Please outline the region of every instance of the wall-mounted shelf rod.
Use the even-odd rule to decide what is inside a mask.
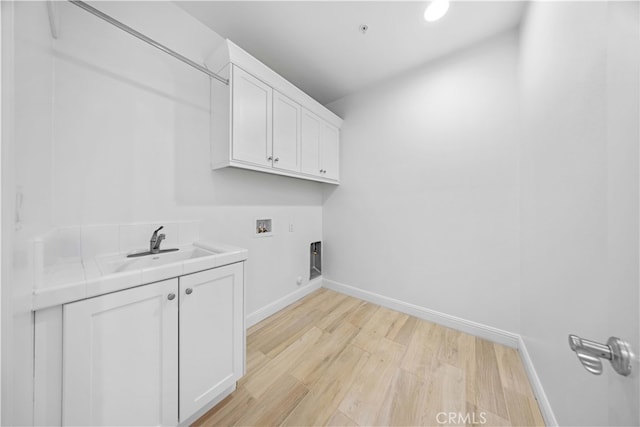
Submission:
[[[228,80],[212,72],[206,68],[163,45],[104,13],[82,1],[76,0],[68,0],[73,4],[111,24],[130,34],[156,48],[168,54],[213,78],[225,84],[229,84]]]

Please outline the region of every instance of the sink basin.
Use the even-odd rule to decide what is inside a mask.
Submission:
[[[56,263],[36,272],[42,278],[36,278],[31,309],[38,310],[139,286],[176,278],[248,260],[248,251],[242,248],[205,240],[195,240],[176,245],[177,251],[127,258],[128,253],[111,254],[100,254]],[[141,247],[136,253],[140,254],[146,250]]]
[[[178,251],[154,254],[132,258],[128,258],[126,254],[102,257],[96,259],[99,269],[103,275],[111,274],[157,267],[179,262],[219,254],[215,251],[205,250],[198,247],[191,246],[184,248],[180,248]]]

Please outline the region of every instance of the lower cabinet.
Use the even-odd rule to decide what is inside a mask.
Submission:
[[[178,300],[175,296],[178,288],[178,278],[64,305],[63,313],[63,425],[175,425],[178,419]],[[172,300],[167,299],[169,295],[175,295]]]
[[[183,422],[233,384],[244,372],[244,345],[242,268],[239,263],[231,266],[209,270],[180,278],[179,334],[180,338],[179,354],[180,358],[179,395],[179,403],[180,421]]]
[[[63,320],[62,425],[176,425],[187,420],[229,388],[242,376],[244,367],[243,274],[242,262],[181,277],[63,305]]]

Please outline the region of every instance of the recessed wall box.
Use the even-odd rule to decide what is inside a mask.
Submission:
[[[254,230],[255,234],[255,237],[268,237],[273,235],[273,223],[272,219],[268,218],[256,218],[255,221],[255,226]]]
[[[322,255],[322,250],[321,245],[322,245],[320,241],[311,243],[310,248],[310,280],[322,275],[321,259]]]

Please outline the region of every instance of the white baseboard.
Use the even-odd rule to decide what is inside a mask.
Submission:
[[[539,407],[545,422],[546,426],[558,426],[558,423],[553,412],[549,401],[544,390],[541,382],[534,367],[533,362],[529,354],[522,336],[518,336],[518,350],[530,383],[533,389],[534,394],[538,402]]]
[[[460,331],[501,344],[517,349],[519,342],[519,335],[461,318],[439,312],[399,300],[364,290],[327,279],[323,279],[323,286],[329,289],[345,294],[382,306]]]
[[[529,354],[523,339],[520,335],[479,323],[440,312],[337,282],[319,277],[310,282],[305,286],[248,315],[246,319],[246,324],[248,328],[316,290],[323,287],[410,315],[504,345],[518,349],[525,369],[547,426],[557,426],[558,424]]]
[[[312,280],[306,285],[263,307],[250,314],[246,318],[245,325],[247,329],[279,311],[316,290],[322,288],[322,278],[319,277]]]

